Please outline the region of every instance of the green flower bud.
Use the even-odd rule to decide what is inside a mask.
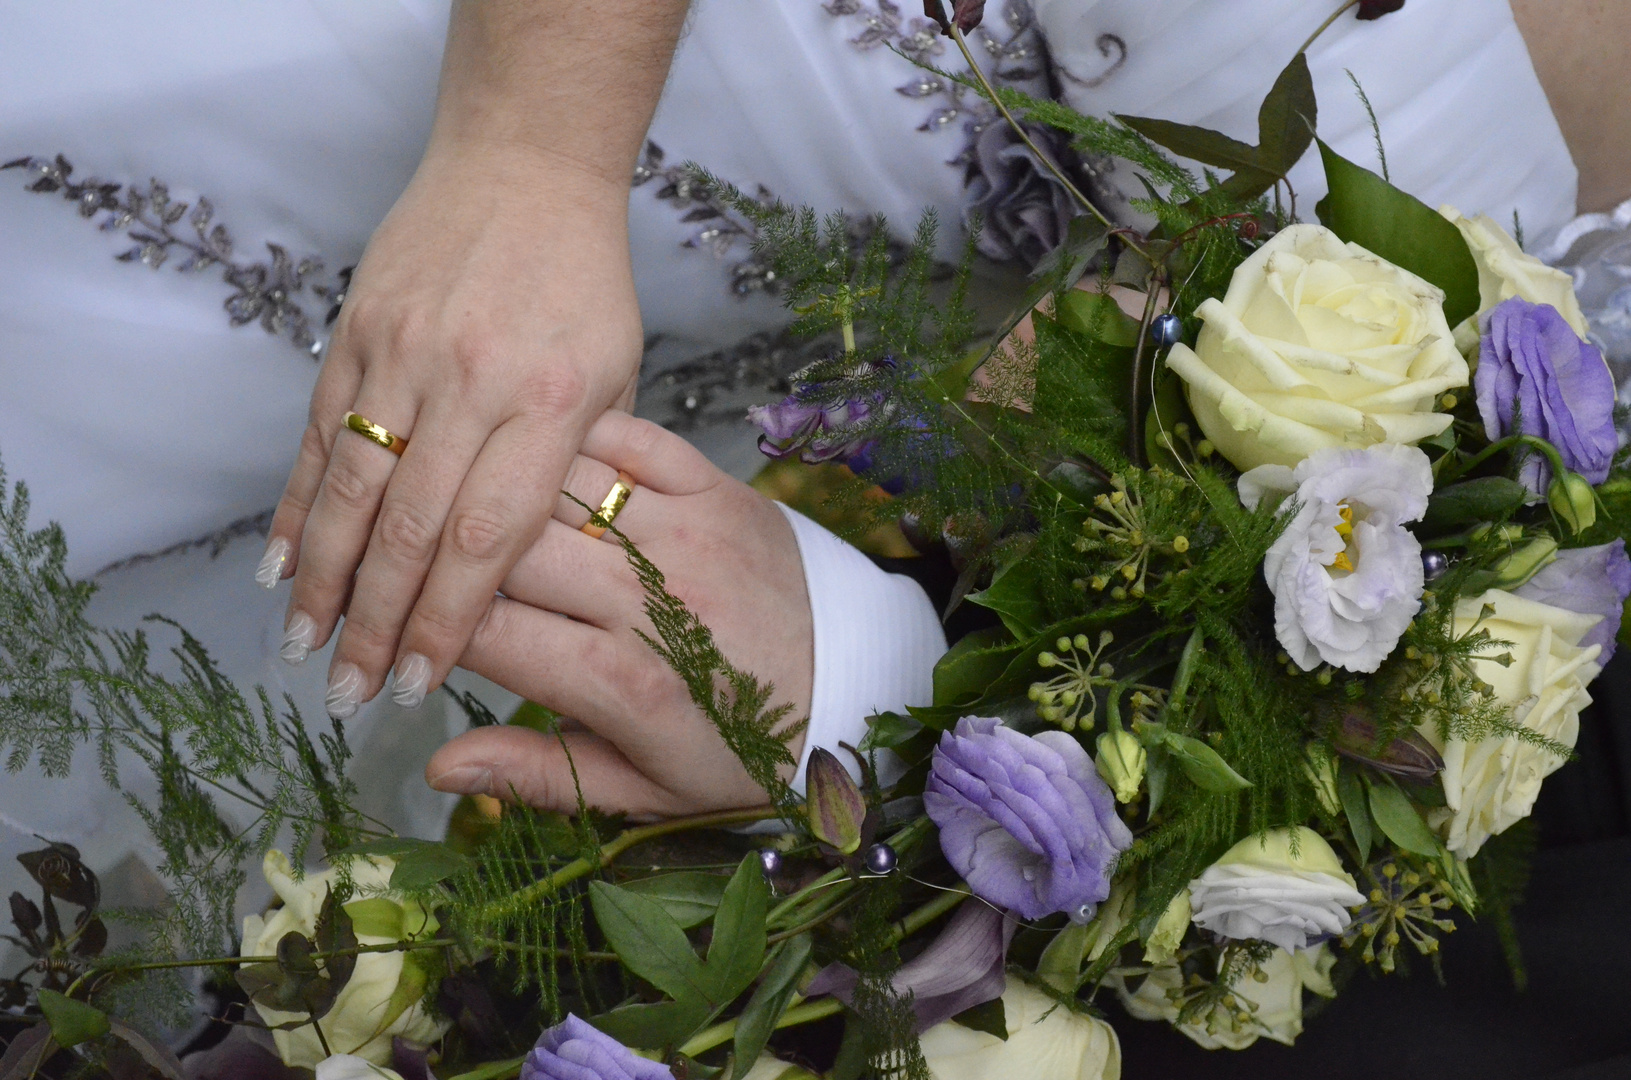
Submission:
[[[1102,733],[1097,740],[1096,768],[1101,776],[1110,786],[1119,802],[1130,803],[1137,797],[1147,764],[1147,750],[1137,738],[1125,730],[1118,729]]]
[[[1548,502],[1553,512],[1568,525],[1573,533],[1577,535],[1589,528],[1595,523],[1596,509],[1595,494],[1589,482],[1582,476],[1573,472],[1563,472],[1552,481],[1548,491]]]
[[[1523,584],[1542,568],[1557,558],[1558,541],[1548,535],[1535,540],[1505,557],[1494,568],[1497,576],[1495,586],[1504,589],[1511,589]]]
[[[1185,888],[1173,898],[1145,942],[1144,961],[1153,964],[1164,964],[1172,960],[1187,931],[1192,918],[1192,901],[1189,889]]]
[[[812,753],[807,765],[806,780],[806,810],[812,835],[844,855],[853,854],[861,845],[862,827],[867,811],[865,801],[856,784],[835,755],[818,747]]]

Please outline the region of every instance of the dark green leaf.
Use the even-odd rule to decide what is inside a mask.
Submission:
[[[713,917],[723,896],[728,879],[718,874],[690,871],[685,871],[629,881],[622,888],[659,903],[682,928],[689,928],[700,924]]]
[[[390,888],[397,891],[412,892],[424,889],[459,873],[470,865],[470,858],[443,843],[425,843],[403,854],[399,859],[390,879]]]
[[[734,1042],[734,1065],[731,1080],[741,1080],[753,1067],[796,990],[798,981],[810,959],[812,944],[808,933],[798,935],[778,945],[773,961],[738,1018]]]
[[[923,726],[911,718],[895,712],[887,711],[867,718],[868,730],[857,749],[864,753],[877,749],[888,749],[901,746],[923,731]]]
[[[66,1049],[107,1035],[111,1029],[109,1018],[103,1011],[83,1002],[69,998],[56,991],[42,988],[38,992],[39,1005],[50,1026],[52,1036],[58,1045]]]
[[[969,601],[997,612],[1004,625],[1015,638],[1029,638],[1048,622],[1046,601],[1043,594],[1044,576],[1037,560],[1022,558],[996,574],[989,588],[968,594]]]
[[[356,963],[356,954],[352,952],[358,945],[352,918],[348,911],[338,903],[338,896],[330,890],[327,894],[315,925],[313,939],[318,952],[341,954],[328,956],[323,962],[325,971],[331,983],[332,994],[336,997],[350,979]]]
[[[114,1018],[111,1022],[111,1033],[129,1046],[153,1069],[168,1080],[183,1080],[184,1068],[175,1053],[162,1043],[154,1041],[143,1033],[121,1021]]]
[[[1399,190],[1378,175],[1342,157],[1321,140],[1320,148],[1330,193],[1315,206],[1320,220],[1343,240],[1359,244],[1376,255],[1415,274],[1445,291],[1444,314],[1452,328],[1479,310],[1478,270],[1458,228],[1418,199]]]
[[[1489,476],[1451,484],[1434,491],[1430,497],[1421,528],[1435,531],[1478,522],[1503,520],[1523,505],[1529,491],[1518,481],[1499,476]]]
[[[953,705],[978,696],[1003,672],[1023,645],[1013,640],[1004,627],[995,626],[968,634],[956,643],[936,664],[933,675],[935,705]]]
[[[1215,793],[1226,793],[1252,786],[1250,781],[1241,776],[1214,750],[1204,742],[1188,736],[1168,732],[1162,740],[1165,746],[1190,780],[1203,789]]]
[[[1161,119],[1118,114],[1115,118],[1128,127],[1156,143],[1178,154],[1206,165],[1238,171],[1264,172],[1263,159],[1257,148],[1211,129]]]
[[[681,1002],[706,1004],[710,999],[710,983],[694,950],[677,922],[657,902],[605,882],[590,882],[589,893],[596,921],[613,949],[631,972]]]
[[[1140,326],[1138,321],[1124,313],[1111,295],[1072,288],[1056,298],[1055,318],[1060,325],[1073,332],[1114,347],[1133,348],[1137,345]]]
[[[648,1050],[660,1050],[683,1041],[707,1020],[709,1005],[697,999],[625,1006],[593,1018],[588,1021],[601,1031],[629,1047]]]
[[[965,1027],[990,1034],[1006,1042],[1008,1038],[1005,1007],[1002,998],[998,997],[990,1001],[972,1007],[952,1017],[954,1021]]]
[[[749,986],[762,967],[766,949],[766,918],[770,891],[758,854],[751,851],[742,861],[726,887],[713,923],[713,935],[705,971],[712,989],[710,997],[718,1006],[728,1003]]]
[[[1148,751],[1145,783],[1150,794],[1149,812],[1152,817],[1158,810],[1164,799],[1170,777],[1171,763],[1171,756],[1164,747],[1158,746]]]
[[[0,1057],[0,1080],[31,1080],[40,1075],[43,1066],[59,1049],[48,1022],[41,1022],[15,1036]]]
[[[1373,839],[1371,818],[1360,779],[1351,767],[1339,767],[1337,785],[1339,798],[1341,802],[1362,863],[1368,862]]]
[[[1410,800],[1398,788],[1387,782],[1372,782],[1369,786],[1369,807],[1377,826],[1395,844],[1409,852],[1431,857],[1439,853],[1440,845]]]
[[[1259,129],[1259,154],[1263,168],[1278,177],[1286,175],[1304,155],[1313,139],[1317,124],[1317,106],[1313,82],[1305,54],[1299,52],[1283,70],[1260,107],[1258,119]]]

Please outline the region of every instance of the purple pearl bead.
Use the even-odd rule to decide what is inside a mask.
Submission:
[[[1447,572],[1449,563],[1447,556],[1442,552],[1434,550],[1425,550],[1422,554],[1424,576],[1425,582],[1432,582],[1443,576]]]
[[[872,845],[867,851],[865,859],[866,867],[870,873],[881,875],[892,873],[898,864],[898,856],[896,852],[889,844],[879,842]]]
[[[772,877],[780,872],[783,864],[782,854],[775,849],[768,848],[759,850],[760,861],[765,877]]]
[[[1182,323],[1178,317],[1169,313],[1165,313],[1156,317],[1151,324],[1150,330],[1151,336],[1157,347],[1165,348],[1177,343],[1182,335]]]

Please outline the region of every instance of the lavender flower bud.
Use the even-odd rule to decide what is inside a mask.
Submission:
[[[1557,559],[1558,541],[1548,535],[1535,540],[1505,557],[1494,568],[1496,574],[1495,587],[1511,589],[1526,582],[1545,566]]]
[[[806,811],[812,833],[818,840],[830,846],[843,855],[850,855],[859,848],[862,840],[862,827],[867,811],[865,801],[856,784],[837,757],[818,746],[812,752],[807,765],[806,778]]]
[[[1399,734],[1383,747],[1377,746],[1377,729],[1375,723],[1356,706],[1347,708],[1329,733],[1331,745],[1337,752],[1345,757],[1406,780],[1424,782],[1431,780],[1444,768],[1444,762],[1438,751],[1419,732],[1411,731]]]

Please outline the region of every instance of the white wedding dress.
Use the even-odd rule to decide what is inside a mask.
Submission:
[[[285,598],[253,586],[263,528],[292,461],[314,376],[330,292],[409,178],[429,127],[448,0],[56,0],[0,0],[0,159],[66,157],[75,173],[150,191],[155,177],[193,213],[205,197],[232,238],[237,285],[223,282],[223,265],[179,274],[186,250],[146,248],[126,222],[100,232],[57,192],[27,193],[40,169],[0,171],[0,461],[33,492],[36,520],[65,526],[75,574],[98,576],[97,620],[127,628],[151,610],[174,616],[210,646],[233,679],[293,694],[308,716],[321,716],[326,656],[293,670],[275,661]],[[648,342],[639,411],[687,433],[725,467],[744,476],[757,465],[742,407],[767,398],[810,349],[780,334],[787,319],[751,251],[752,227],[690,192],[678,164],[692,160],[749,191],[911,225],[926,206],[939,213],[944,254],[956,253],[969,200],[984,197],[993,255],[1032,252],[1056,223],[1014,209],[1049,205],[1035,173],[1005,175],[987,110],[892,50],[958,69],[956,53],[909,9],[881,0],[696,0],[630,196],[634,264]],[[1376,107],[1395,182],[1426,199],[1522,222],[1531,237],[1558,233],[1574,215],[1575,172],[1505,0],[1411,0],[1402,12],[1371,24],[1342,19],[1311,50],[1323,138],[1362,164],[1376,160],[1371,130],[1346,72],[1353,71]],[[1012,0],[990,4],[979,54],[1006,81],[1093,113],[1131,112],[1208,125],[1255,142],[1255,109],[1276,73],[1327,12],[1299,0]],[[871,708],[899,707],[927,693],[928,666],[944,643],[921,595],[831,586],[833,576],[879,573],[809,529],[799,528],[818,617],[817,737],[829,740]],[[87,760],[70,780],[0,774],[0,893],[13,887],[16,854],[42,835],[79,844],[97,870],[119,867],[133,899],[152,885],[144,834]],[[428,751],[464,723],[440,694],[412,715],[381,699],[350,723],[368,809],[412,833],[435,835],[448,809],[418,778]],[[1318,163],[1310,158],[1292,176],[1304,217],[1322,192]],[[281,272],[266,244],[324,265],[257,285],[254,276]],[[1094,162],[1101,195],[1138,191],[1131,174]],[[843,657],[874,657],[877,682],[861,686]],[[185,214],[169,226],[177,237],[199,239]],[[871,613],[839,596],[873,597]]]

